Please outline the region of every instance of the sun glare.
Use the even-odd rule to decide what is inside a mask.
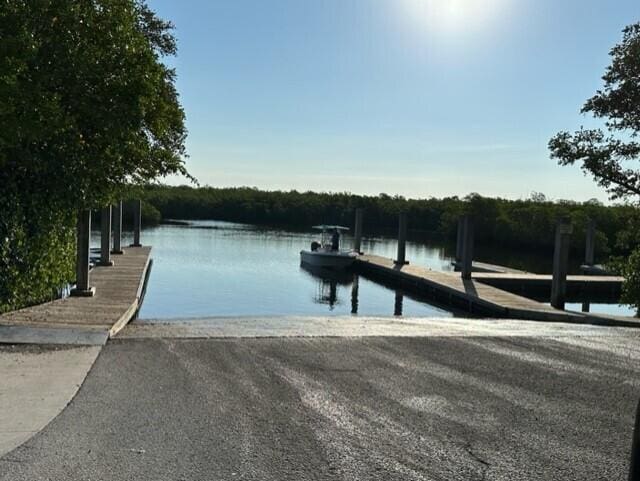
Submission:
[[[490,28],[505,12],[511,0],[402,0],[404,7],[411,19],[430,34],[453,34],[460,35]]]

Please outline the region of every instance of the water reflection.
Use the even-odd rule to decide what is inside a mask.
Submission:
[[[351,314],[355,316],[358,312],[358,306],[359,284],[359,275],[354,275],[351,293]]]
[[[307,247],[316,237],[315,233],[289,231],[216,221],[198,221],[183,225],[166,225],[144,230],[143,243],[153,246],[154,267],[140,314],[140,319],[166,319],[217,316],[343,315],[390,316],[395,310],[395,290],[349,272],[343,273],[300,269],[300,250]],[[413,263],[437,270],[451,269],[450,261],[441,247],[407,242],[407,255]],[[405,295],[402,305],[402,314],[406,316],[452,317],[451,311]],[[392,258],[396,252],[395,239],[365,238],[362,245],[367,252]],[[351,238],[347,235],[342,238],[345,246],[351,245]],[[93,246],[97,246],[100,237],[97,232],[93,239]],[[127,243],[130,236],[128,232],[123,243]]]
[[[357,314],[358,297],[358,286],[357,277],[352,271],[346,270],[336,270],[318,266],[312,266],[301,262],[300,268],[311,276],[316,280],[316,290],[314,300],[317,304],[323,304],[328,305],[330,310],[333,310],[336,305],[342,303],[338,298],[338,285],[352,286],[351,304],[352,304],[351,314]]]
[[[396,290],[395,293],[394,315],[395,316],[401,316],[403,315],[403,311],[404,293],[400,290]]]
[[[165,225],[143,231],[143,243],[153,246],[154,267],[140,314],[140,319],[164,319],[218,316],[342,315],[383,316],[395,315],[434,317],[452,317],[455,311],[405,292],[400,292],[392,285],[358,276],[354,273],[314,272],[300,268],[300,249],[305,248],[317,237],[314,233],[288,231],[215,221],[203,221],[180,225]],[[451,270],[451,259],[441,245],[407,242],[407,257],[413,264],[436,270]],[[376,238],[363,238],[363,251],[389,258],[396,256],[396,239]],[[628,315],[637,314],[631,307],[601,304],[602,300],[592,299],[589,308],[591,312]],[[584,299],[568,299],[567,309],[580,310]],[[99,232],[93,232],[92,247],[99,246]],[[124,246],[131,242],[131,233],[125,233]],[[343,241],[345,246],[350,245],[351,237],[345,234]],[[497,259],[496,263],[509,264],[508,260]],[[540,301],[548,302],[548,295]]]
[[[360,301],[359,296],[360,276],[352,270],[337,270],[300,263],[300,270],[306,274],[315,281],[316,288],[313,299],[316,304],[326,305],[331,312],[338,306],[342,305],[343,301],[341,295],[347,296],[348,289],[350,288],[351,309],[351,315],[357,315]],[[405,300],[405,292],[400,289],[395,289],[394,292],[392,311],[394,316],[403,316]]]

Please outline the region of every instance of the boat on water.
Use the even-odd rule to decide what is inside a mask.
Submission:
[[[321,238],[320,242],[313,241],[309,250],[303,250],[300,252],[301,258],[301,262],[308,265],[328,268],[333,269],[343,269],[353,264],[358,254],[351,250],[344,250],[336,249],[331,241],[332,233],[335,231],[342,232],[350,230],[346,227],[333,225],[318,225],[312,227],[322,232]]]

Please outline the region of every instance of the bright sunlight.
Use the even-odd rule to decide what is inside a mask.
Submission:
[[[427,30],[428,35],[438,34],[443,35],[454,34],[458,35],[475,32],[489,28],[504,15],[511,3],[509,0],[402,0],[403,7],[414,21]]]

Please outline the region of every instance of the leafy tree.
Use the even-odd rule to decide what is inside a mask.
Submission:
[[[140,185],[158,177],[176,173],[187,175],[184,164],[186,128],[175,85],[175,72],[163,63],[163,57],[176,54],[176,43],[171,31],[173,25],[158,18],[142,0],[11,0],[0,2],[0,186],[0,311],[37,300],[21,298],[14,288],[28,278],[30,283],[46,290],[72,278],[69,244],[72,240],[73,212],[79,208],[99,207],[122,195],[130,185]],[[58,240],[67,247],[53,254],[42,239],[58,231]]]
[[[638,140],[640,133],[640,22],[624,28],[622,42],[614,47],[610,53],[612,60],[603,77],[604,87],[585,103],[581,112],[591,114],[598,119],[604,119],[604,128],[596,129],[581,129],[575,133],[561,132],[551,139],[549,145],[552,157],[557,159],[561,165],[571,165],[579,162],[584,172],[592,176],[599,185],[605,188],[613,199],[623,199],[637,204],[640,194],[640,144]],[[640,250],[636,249],[628,259],[620,264],[621,270],[626,279],[623,295],[624,300],[640,309]],[[640,237],[635,237],[636,247]]]
[[[5,182],[30,185],[33,191],[78,207],[107,202],[119,189],[132,183],[142,183],[154,178],[172,173],[186,174],[183,162],[185,136],[184,117],[174,84],[176,74],[160,60],[163,56],[175,53],[177,44],[170,32],[171,24],[158,19],[143,2],[130,0],[79,0],[72,2],[52,0],[13,0],[0,4],[0,92],[2,100],[0,115],[0,166]]]
[[[634,165],[640,158],[640,144],[637,140],[640,130],[640,22],[624,28],[623,40],[611,50],[612,62],[603,77],[604,87],[585,103],[581,113],[589,113],[598,118],[605,119],[605,129],[581,129],[573,134],[561,132],[552,138],[549,144],[552,157],[558,159],[561,165],[580,163],[585,173],[592,175],[598,184],[607,189],[613,198],[628,198],[640,195],[640,170]]]

